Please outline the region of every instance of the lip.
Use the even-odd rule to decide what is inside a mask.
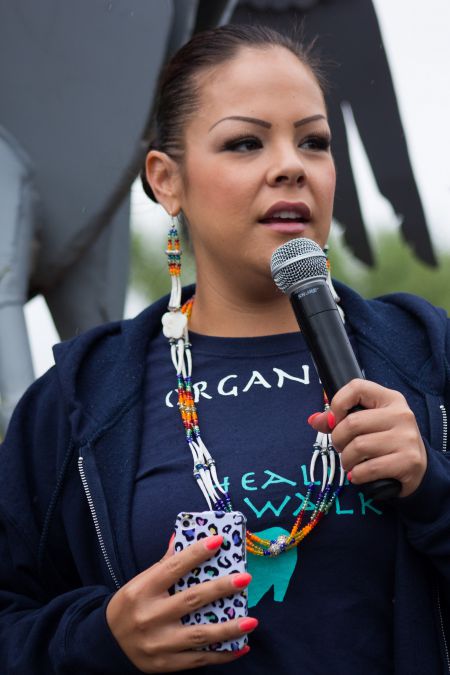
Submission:
[[[307,223],[311,218],[311,211],[308,205],[302,202],[295,202],[279,201],[270,207],[266,213],[260,218],[259,222],[270,219],[276,212],[283,211],[292,211],[297,213],[302,222],[291,221],[293,223],[281,223],[278,221],[273,221],[273,223],[262,223],[269,225],[282,225],[283,227],[287,226],[289,231],[291,231],[292,227],[298,225]]]
[[[307,227],[308,223],[302,223],[293,221],[292,223],[284,223],[278,222],[266,223],[262,223],[263,226],[273,231],[286,234],[293,235],[297,234],[299,235],[303,234]]]

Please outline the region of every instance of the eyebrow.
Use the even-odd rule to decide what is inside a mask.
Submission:
[[[227,120],[230,120],[247,122],[261,126],[268,129],[272,128],[272,123],[256,118],[244,116],[228,116],[219,120],[210,127],[209,132],[220,123]],[[302,119],[297,121],[293,123],[294,128],[322,119],[326,120],[326,117],[322,114],[317,114]]]

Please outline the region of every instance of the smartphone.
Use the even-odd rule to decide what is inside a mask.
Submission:
[[[178,514],[175,525],[174,553],[181,551],[194,542],[212,535],[223,535],[223,544],[213,556],[186,575],[175,584],[174,592],[179,592],[199,583],[209,581],[223,575],[246,572],[246,518],[241,512],[235,511],[229,512],[205,511],[192,513],[183,512]],[[182,617],[182,623],[190,625],[224,622],[233,619],[247,616],[248,611],[247,596],[247,588],[232,595],[219,599],[192,613]],[[210,645],[202,649],[217,651],[236,651],[241,649],[248,643],[247,634],[238,639]]]

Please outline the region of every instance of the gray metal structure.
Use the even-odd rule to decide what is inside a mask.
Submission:
[[[155,86],[161,64],[196,30],[227,21],[236,2],[224,0],[51,0],[0,0],[0,231],[0,435],[18,399],[34,377],[22,305],[37,292],[44,295],[61,338],[66,339],[101,322],[122,318],[128,274],[129,248],[129,190],[143,160]]]

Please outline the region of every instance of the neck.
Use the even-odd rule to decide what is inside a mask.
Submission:
[[[244,294],[240,288],[223,288],[199,279],[196,288],[195,300],[189,325],[192,331],[206,335],[221,337],[254,337],[293,332],[297,332],[299,328],[288,298],[275,288],[273,283],[270,279],[266,288],[259,288],[260,292],[257,296],[250,293]]]

